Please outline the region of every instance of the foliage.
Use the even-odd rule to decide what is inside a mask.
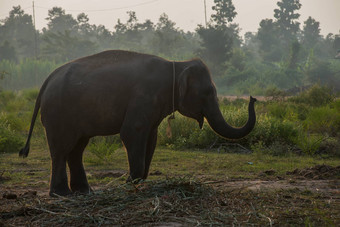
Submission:
[[[12,60],[21,59],[34,56],[34,36],[36,32],[34,28],[32,20],[32,16],[25,13],[23,9],[19,6],[14,6],[12,10],[9,12],[9,16],[0,22],[0,45],[5,52],[0,52],[2,56],[1,56],[0,60],[5,59]]]
[[[201,44],[202,48],[199,50],[199,54],[209,63],[213,65],[218,68],[222,66],[232,55],[232,45],[233,41],[229,27],[217,27],[210,25],[209,24],[207,28],[199,26],[196,31],[200,36],[202,40]]]
[[[300,9],[302,5],[301,6],[300,0],[282,0],[278,2],[277,3],[277,4],[279,8],[274,10],[274,16],[277,20],[277,25],[279,29],[280,34],[283,39],[283,41],[287,41],[289,42],[297,33],[299,29],[299,25],[300,23],[296,21],[300,16],[300,14],[295,12],[296,11]]]
[[[237,13],[235,10],[235,8],[232,2],[232,0],[214,0],[215,6],[212,7],[212,11],[213,9],[216,13],[211,16],[212,20],[219,26],[226,26],[228,22],[232,22]]]
[[[147,19],[141,22],[135,12],[127,11],[128,18],[125,22],[118,19],[113,31],[108,30],[105,26],[90,24],[90,17],[84,13],[80,13],[75,17],[59,7],[54,7],[48,11],[48,26],[41,31],[34,31],[32,17],[19,6],[13,7],[9,14],[0,24],[0,66],[5,62],[15,62],[20,66],[28,58],[46,62],[46,58],[50,60],[50,64],[56,66],[76,58],[109,49],[123,49],[153,54],[172,60],[185,60],[195,57],[201,57],[208,65],[217,84],[220,93],[234,95],[246,94],[263,95],[265,90],[275,87],[281,90],[285,90],[317,83],[330,86],[338,90],[340,83],[339,60],[332,60],[340,47],[340,34],[329,34],[324,37],[320,35],[320,23],[311,17],[305,21],[302,31],[297,22],[301,5],[299,0],[279,0],[277,9],[273,12],[274,19],[263,18],[256,33],[247,32],[243,41],[239,34],[239,26],[232,21],[237,14],[237,10],[231,0],[215,0],[212,8],[213,13],[207,26],[198,25],[194,32],[185,32],[176,26],[176,23],[165,14],[161,14],[157,22]],[[31,75],[31,73],[24,72],[9,82],[7,78],[2,89],[16,89],[36,87],[41,85],[41,79]],[[5,69],[10,75],[9,78],[18,73]],[[54,69],[52,67],[43,78]],[[0,68],[1,72],[5,70]]]
[[[234,6],[231,0],[214,0],[215,4],[212,8],[216,13],[211,16],[211,22],[206,26],[198,25],[196,31],[202,39],[201,46],[198,50],[198,54],[206,61],[214,67],[213,73],[219,74],[221,72],[219,70],[224,68],[224,64],[230,59],[233,53],[232,48],[237,47],[240,42],[238,34],[239,32],[238,25],[231,23],[237,14]]]
[[[45,34],[43,38],[46,44],[42,48],[42,56],[47,58],[56,60],[58,62],[63,62],[85,56],[95,52],[96,50],[95,44],[89,40],[84,40],[71,35],[71,34],[67,29],[63,32],[52,33],[50,32]]]
[[[327,134],[331,136],[337,136],[338,133],[339,135],[340,129],[340,113],[339,108],[333,108],[329,106],[324,106],[320,107],[312,108],[309,112],[304,122],[304,126],[308,132],[309,131],[315,133]],[[339,106],[339,101],[337,101],[337,102]]]
[[[105,137],[98,137],[92,138],[87,148],[96,158],[96,162],[105,163],[109,163],[111,162],[116,150],[122,147],[119,136],[109,136]]]
[[[17,62],[17,57],[15,48],[6,40],[0,47],[0,61],[5,60],[14,61],[12,62]]]
[[[259,50],[264,60],[269,61],[280,61],[282,57],[283,53],[283,50],[281,49],[279,44],[280,40],[278,34],[278,29],[276,23],[271,19],[264,19],[260,22],[260,26],[259,28],[256,36],[251,40],[249,41],[254,42],[260,41],[259,42]]]
[[[18,152],[19,150],[23,145],[24,144],[22,138],[13,130],[12,130],[10,125],[7,121],[3,113],[1,113],[0,118],[0,153],[5,153]]]
[[[135,12],[129,10],[127,21],[118,20],[112,32],[102,25],[97,26],[89,23],[90,19],[84,12],[75,17],[58,6],[48,10],[48,27],[40,31],[34,31],[32,17],[19,6],[13,7],[8,16],[0,22],[0,57],[1,89],[8,90],[0,93],[0,109],[5,112],[2,116],[12,130],[20,132],[27,129],[33,104],[38,91],[34,90],[15,93],[7,91],[39,87],[50,73],[64,62],[107,49],[124,49],[154,54],[168,59],[185,60],[198,56],[203,58],[212,72],[219,94],[243,95],[247,94],[267,96],[270,101],[263,104],[259,103],[257,108],[260,112],[257,125],[252,134],[239,142],[243,145],[249,147],[253,146],[269,150],[284,144],[310,154],[317,153],[328,140],[323,138],[338,136],[339,126],[338,103],[334,97],[340,86],[340,61],[334,58],[340,48],[340,34],[329,34],[324,37],[320,35],[320,23],[311,17],[306,20],[302,31],[297,21],[301,5],[299,0],[278,0],[273,19],[263,18],[256,33],[247,32],[243,42],[240,37],[238,25],[232,23],[238,12],[231,0],[214,0],[213,14],[206,26],[198,25],[195,32],[184,32],[165,14],[161,14],[157,22],[149,20],[139,21]],[[193,120],[179,116],[171,122],[173,138],[164,137],[168,124],[165,120],[159,129],[159,145],[180,149],[187,148],[206,148],[214,144],[227,142],[216,135],[206,123],[201,131]],[[224,116],[231,125],[240,126],[247,120],[246,104],[238,100],[225,102],[221,107]],[[110,146],[110,142],[103,140],[90,147],[100,155],[111,155],[106,150],[115,148]],[[302,90],[316,83],[320,84],[314,86],[294,97],[286,98],[292,90]]]
[[[331,89],[325,86],[321,86],[317,84],[316,84],[309,89],[301,93],[297,96],[293,97],[290,98],[290,101],[297,103],[301,103],[316,107],[319,106],[325,105],[331,103],[334,99],[335,98],[334,94]]]
[[[10,90],[18,90],[26,88],[31,88],[40,87],[49,74],[59,65],[52,61],[44,60],[24,59],[26,60],[21,60],[19,64],[6,60],[0,61],[0,71],[6,72],[5,76],[1,82],[3,89]]]
[[[309,16],[307,20],[304,22],[303,33],[303,38],[302,42],[305,46],[307,49],[311,49],[315,47],[315,45],[319,42],[321,38],[320,31],[320,23],[310,16]]]
[[[316,85],[309,90],[297,97],[291,98],[287,101],[283,98],[272,99],[271,101],[257,104],[257,122],[253,131],[246,137],[236,142],[237,143],[254,150],[277,155],[284,155],[288,152],[300,152],[305,154],[328,153],[336,154],[337,146],[328,138],[337,138],[340,130],[340,107],[339,102],[332,99],[323,98],[323,96],[329,97],[326,93],[322,95],[323,88]],[[169,124],[165,119],[159,127],[158,145],[178,149],[194,148],[199,149],[210,149],[221,144],[233,144],[235,142],[224,139],[215,134],[206,121],[201,131],[198,127],[196,121],[177,115],[175,120],[171,121],[172,137],[168,138],[165,133]],[[240,127],[247,121],[247,101],[240,99],[232,101],[223,98],[220,105],[221,112],[228,123],[233,126]],[[314,93],[319,92],[316,99]],[[322,151],[323,147],[327,147],[327,149]]]

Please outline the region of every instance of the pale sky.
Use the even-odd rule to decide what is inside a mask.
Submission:
[[[119,17],[124,24],[128,17],[126,11],[135,11],[139,22],[144,22],[147,18],[156,23],[159,17],[162,13],[166,13],[172,21],[176,22],[176,26],[186,31],[194,31],[198,24],[204,24],[204,0],[104,0],[34,0],[35,5],[36,25],[39,30],[46,26],[47,11],[55,6],[61,7],[65,10],[67,14],[72,14],[75,18],[79,13],[83,12],[89,16],[89,23],[98,25],[102,24],[112,32]],[[302,28],[303,22],[310,16],[320,22],[321,34],[326,35],[330,33],[338,34],[340,29],[340,0],[299,0],[303,7],[298,11],[301,15],[299,20]],[[247,31],[256,32],[262,19],[269,18],[273,18],[274,12],[278,0],[233,0],[237,13],[234,22],[239,24],[242,36]],[[25,12],[32,15],[33,13],[32,0],[0,0],[0,20],[6,18],[13,6],[21,5]],[[214,0],[206,0],[207,17],[208,21],[213,11],[211,8],[214,4]]]

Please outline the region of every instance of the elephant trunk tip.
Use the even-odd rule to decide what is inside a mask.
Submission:
[[[250,102],[254,103],[255,102],[258,100],[252,96],[250,96]]]
[[[19,155],[21,157],[26,158],[27,157],[29,153],[30,147],[31,146],[27,145],[25,147],[20,150]]]

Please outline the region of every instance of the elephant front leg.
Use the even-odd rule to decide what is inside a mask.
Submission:
[[[146,157],[147,143],[150,133],[145,130],[137,130],[133,128],[126,128],[121,131],[120,135],[126,149],[127,153],[129,166],[129,176],[128,181],[132,181],[138,179],[143,179],[145,175],[145,169],[146,165],[145,160]]]
[[[148,176],[150,166],[154,152],[156,146],[157,140],[157,133],[158,131],[156,127],[151,133],[148,140],[146,152],[145,161],[145,169],[143,179],[146,179]]]

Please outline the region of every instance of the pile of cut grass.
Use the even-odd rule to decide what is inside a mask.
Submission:
[[[186,178],[168,178],[163,180],[149,181],[135,185],[131,184],[115,185],[108,189],[98,191],[94,194],[85,196],[81,195],[69,197],[46,198],[34,195],[31,197],[19,196],[13,209],[8,212],[0,212],[0,216],[3,221],[2,225],[24,226],[109,226],[113,225],[130,226],[140,226],[171,225],[184,226],[239,225],[243,226],[248,225],[270,226],[283,224],[300,225],[336,225],[340,223],[340,217],[339,206],[326,196],[321,194],[315,194],[309,191],[291,190],[283,190],[268,192],[257,192],[246,190],[217,190],[208,182],[200,182]]]

